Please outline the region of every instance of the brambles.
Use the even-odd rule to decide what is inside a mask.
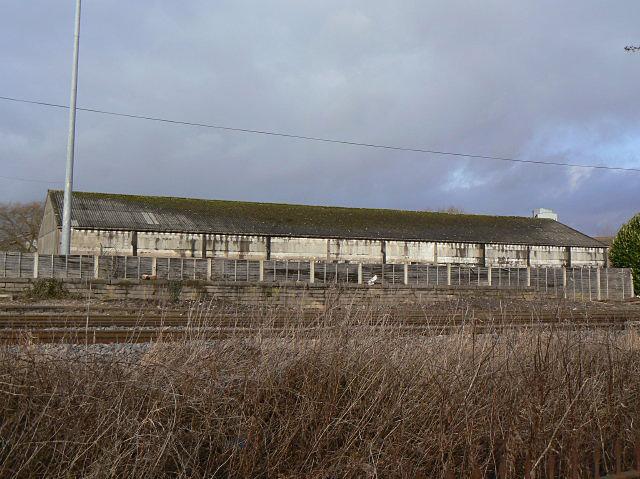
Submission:
[[[53,278],[48,278],[46,279],[37,279],[33,281],[31,290],[27,293],[27,297],[34,299],[64,299],[70,297],[70,295],[64,287],[63,282]]]
[[[440,477],[447,467],[458,477],[471,477],[470,465],[476,463],[485,477],[495,477],[496,467],[505,456],[510,477],[525,477],[524,463],[542,457],[537,470],[544,468],[548,450],[560,457],[559,477],[568,477],[566,457],[577,457],[581,478],[592,466],[594,441],[605,450],[621,438],[626,460],[634,459],[631,443],[640,412],[640,341],[636,330],[564,330],[535,328],[499,329],[499,323],[510,319],[507,307],[493,333],[475,334],[472,329],[444,336],[419,336],[380,317],[379,311],[361,306],[347,311],[330,309],[318,315],[312,328],[302,314],[286,332],[271,335],[279,319],[276,310],[262,309],[261,324],[219,341],[202,341],[194,327],[193,340],[163,344],[0,347],[0,477],[179,478],[231,478],[264,477],[297,478]],[[459,323],[475,318],[470,303],[452,303],[451,315]],[[197,315],[189,315],[190,323],[207,327]],[[616,458],[606,454],[602,459],[610,469]],[[589,309],[580,312],[581,322],[588,321]],[[541,313],[532,307],[531,316]]]
[[[179,301],[182,290],[183,282],[178,280],[169,280],[167,283],[167,287],[169,295],[169,300],[171,303],[175,303]]]

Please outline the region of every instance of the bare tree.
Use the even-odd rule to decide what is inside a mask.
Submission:
[[[16,251],[27,252],[36,251],[38,233],[43,214],[43,205],[39,202],[30,202],[26,203],[0,203],[0,251]]]

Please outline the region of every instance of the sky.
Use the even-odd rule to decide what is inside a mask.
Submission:
[[[370,0],[175,1],[169,0],[84,0],[82,7],[78,95],[78,107],[214,125],[394,146],[528,160],[640,168],[640,53],[626,52],[624,46],[640,44],[640,3],[636,0],[563,2],[511,0],[388,1]],[[371,148],[77,112],[74,190],[254,201],[422,210],[454,206],[470,213],[526,216],[539,207],[554,209],[561,222],[593,236],[609,235],[640,210],[640,173],[527,164]],[[0,0],[0,96],[69,105],[75,0]],[[63,189],[69,110],[0,100],[0,202],[42,201],[48,189]]]

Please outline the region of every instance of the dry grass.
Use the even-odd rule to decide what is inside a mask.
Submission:
[[[590,467],[594,444],[609,454],[615,438],[624,438],[628,454],[640,414],[640,340],[635,332],[526,330],[478,336],[466,333],[426,338],[411,337],[394,327],[372,329],[352,314],[348,321],[331,320],[312,336],[293,327],[284,338],[268,338],[258,329],[253,336],[214,342],[190,341],[156,345],[136,354],[105,353],[92,347],[72,353],[29,345],[0,349],[0,478],[97,478],[279,478],[442,477],[447,468],[457,477],[469,477],[474,462],[487,477],[493,477],[501,459],[514,477],[524,477],[525,463],[536,463],[534,477],[542,477],[549,453],[577,457],[582,473]]]

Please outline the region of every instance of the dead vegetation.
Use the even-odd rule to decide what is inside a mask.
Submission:
[[[214,342],[194,340],[138,348],[101,349],[93,346],[64,349],[25,344],[0,350],[0,477],[23,478],[251,478],[406,478],[470,477],[474,468],[488,479],[501,467],[513,477],[525,477],[525,467],[533,467],[533,477],[542,478],[551,456],[558,462],[560,477],[568,477],[570,464],[583,477],[592,468],[594,448],[603,451],[603,467],[613,468],[612,446],[621,439],[627,467],[631,465],[634,436],[640,416],[640,339],[634,330],[559,331],[524,328],[500,334],[457,334],[427,338],[411,336],[391,325],[364,326],[367,318],[352,314],[347,322],[335,317],[318,326],[313,337],[295,326],[279,338],[266,338],[258,328],[251,335]]]

